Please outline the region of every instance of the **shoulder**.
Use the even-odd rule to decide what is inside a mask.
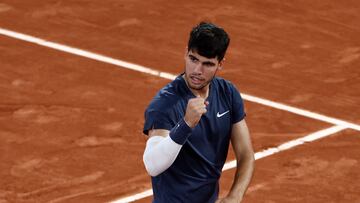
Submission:
[[[230,81],[220,77],[216,77],[213,79],[213,83],[215,87],[221,91],[223,91],[228,94],[232,94],[234,92],[238,92],[238,90],[234,84]]]
[[[169,83],[157,92],[157,93],[151,101],[146,111],[156,111],[166,113],[166,111],[170,109],[180,101],[183,96],[184,92],[183,91],[182,82],[181,80],[178,76],[177,78]]]

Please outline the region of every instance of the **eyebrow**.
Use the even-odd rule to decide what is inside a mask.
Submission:
[[[210,61],[205,61],[201,63],[204,65],[211,65],[212,66],[216,64]],[[189,57],[199,60],[198,58],[191,54],[189,54]]]
[[[214,66],[215,64],[215,63],[208,61],[206,61],[201,64],[205,65]]]

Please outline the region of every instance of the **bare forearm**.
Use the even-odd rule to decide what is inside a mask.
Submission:
[[[233,125],[231,141],[237,160],[237,164],[236,171],[233,183],[230,191],[228,195],[224,198],[218,200],[217,203],[237,203],[241,202],[246,191],[248,187],[252,177],[254,169],[254,154],[250,137],[249,131],[246,124],[246,120],[243,120]]]
[[[239,203],[242,199],[247,189],[252,177],[254,168],[254,157],[253,155],[249,156],[243,158],[237,162],[237,167],[234,179],[231,189],[228,195],[229,196],[233,197],[239,200]]]

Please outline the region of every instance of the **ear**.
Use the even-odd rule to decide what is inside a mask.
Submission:
[[[186,59],[188,54],[188,47],[186,45],[184,55],[184,59]]]
[[[222,69],[225,62],[225,58],[224,58],[219,62],[219,65],[218,69],[221,70]]]

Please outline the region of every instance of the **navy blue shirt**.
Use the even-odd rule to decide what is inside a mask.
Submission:
[[[219,187],[218,181],[220,177],[223,166],[226,160],[230,139],[232,124],[236,123],[242,120],[245,116],[243,101],[239,93],[232,83],[216,76],[210,84],[209,94],[206,100],[210,102],[207,108],[207,113],[203,115],[186,142],[181,149],[175,161],[167,170],[155,177],[152,177],[152,184],[154,195],[153,203],[176,203],[180,202],[203,203],[212,203],[217,200]],[[171,130],[184,117],[188,100],[195,97],[187,86],[185,81],[181,75],[160,90],[151,102],[145,112],[145,121],[143,133],[147,135],[150,129],[162,129]]]

